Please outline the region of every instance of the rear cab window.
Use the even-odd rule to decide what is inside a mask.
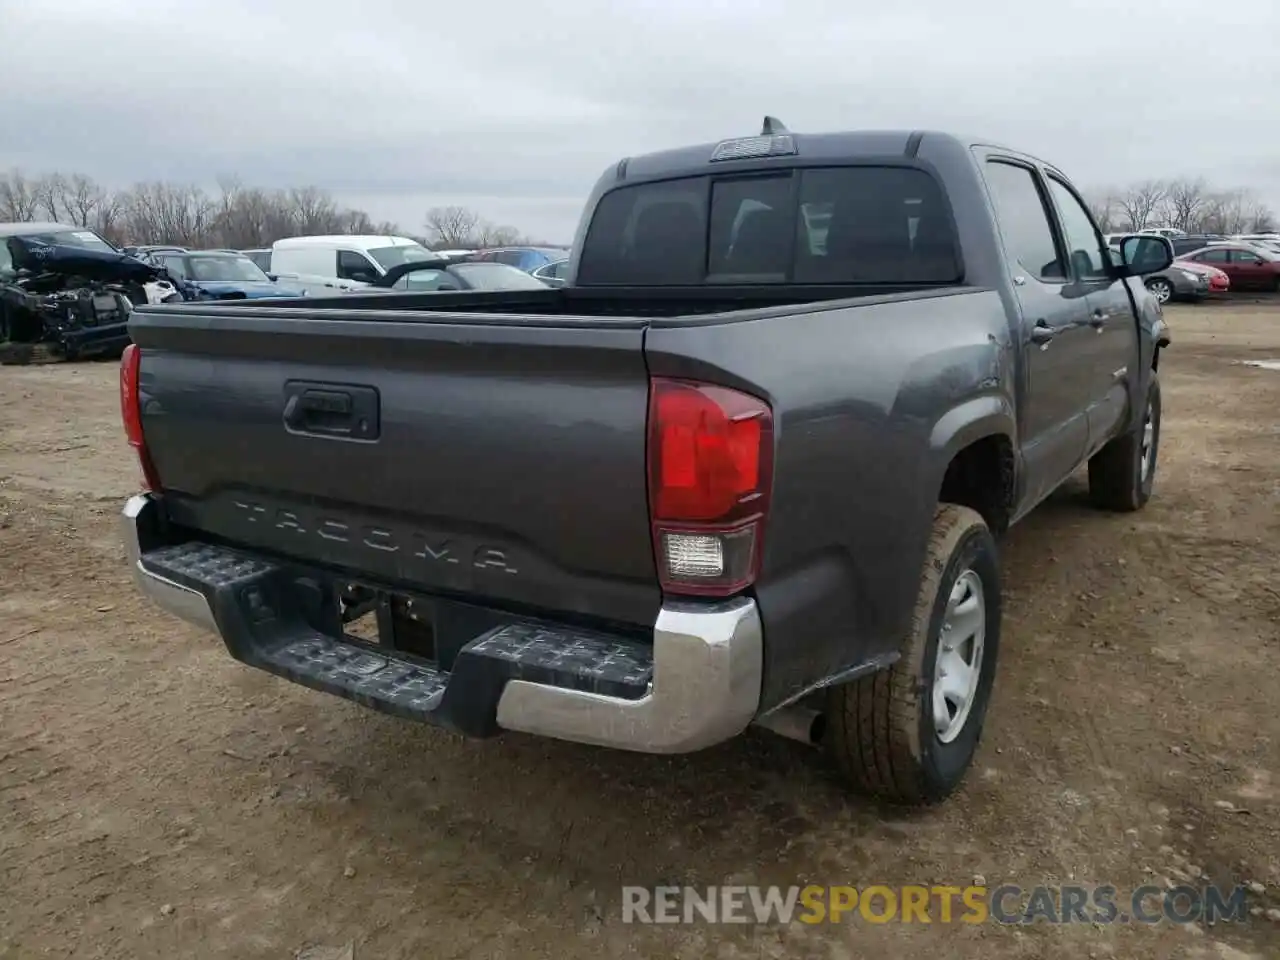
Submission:
[[[746,175],[703,175],[617,188],[600,199],[587,232],[578,269],[577,285],[839,284],[854,283],[946,284],[961,281],[962,270],[950,212],[940,187],[931,174],[913,167],[864,165],[776,170]]]

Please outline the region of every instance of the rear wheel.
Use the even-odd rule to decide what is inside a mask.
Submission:
[[[1142,420],[1136,427],[1122,436],[1112,440],[1090,459],[1088,466],[1090,496],[1095,505],[1105,509],[1129,512],[1141,509],[1150,498],[1153,489],[1159,445],[1162,407],[1160,386],[1157,372],[1153,369],[1150,373]]]
[[[828,691],[824,745],[842,772],[859,791],[892,803],[918,805],[936,803],[950,796],[963,780],[978,746],[995,675],[1001,620],[1001,601],[997,546],[984,520],[975,510],[945,503],[937,507],[915,608],[899,661],[887,669]]]
[[[1173,297],[1173,288],[1170,282],[1163,278],[1153,278],[1146,281],[1146,286],[1158,303],[1164,304],[1170,301]]]

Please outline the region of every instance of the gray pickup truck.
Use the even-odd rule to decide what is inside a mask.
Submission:
[[[936,803],[960,784],[978,743],[995,675],[1002,614],[998,537],[1086,462],[1092,498],[1109,510],[1141,509],[1151,493],[1160,429],[1159,350],[1169,342],[1161,312],[1136,275],[1167,266],[1173,252],[1163,238],[1124,237],[1118,263],[1065,175],[1031,156],[976,140],[935,132],[790,133],[770,119],[760,135],[628,158],[607,169],[587,201],[563,289],[427,294],[376,292],[324,299],[138,307],[121,373],[123,416],[147,489],[124,506],[124,536],[137,585],[167,611],[220,635],[234,659],[379,710],[482,738],[507,729],[646,753],[694,752],[733,737],[753,723],[822,746],[857,789],[902,804]]]

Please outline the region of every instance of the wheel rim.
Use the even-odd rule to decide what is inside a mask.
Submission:
[[[966,569],[958,577],[949,596],[938,643],[933,679],[932,710],[935,732],[941,742],[949,743],[956,739],[964,728],[976,698],[982,669],[986,622],[985,599],[981,578],[974,570]]]
[[[1167,302],[1171,298],[1172,290],[1168,283],[1161,281],[1155,281],[1149,285],[1149,289],[1157,301],[1162,304]]]
[[[1144,483],[1148,480],[1150,472],[1153,466],[1153,458],[1155,435],[1154,413],[1152,404],[1149,402],[1144,413],[1143,427],[1140,458],[1140,480]]]

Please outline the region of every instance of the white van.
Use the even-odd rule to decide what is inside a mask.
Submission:
[[[322,286],[340,289],[352,289],[375,281],[391,268],[409,261],[432,259],[434,255],[416,241],[405,237],[362,235],[336,235],[286,238],[274,242],[271,251],[271,273],[281,278],[301,281],[310,287]]]

